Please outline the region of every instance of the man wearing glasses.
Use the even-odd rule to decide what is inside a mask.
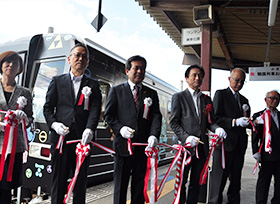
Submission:
[[[242,95],[239,92],[242,88],[244,84],[246,75],[244,70],[240,68],[236,68],[231,71],[229,78],[228,76],[229,83],[229,87],[226,89],[216,91],[213,101],[216,123],[226,131],[228,137],[224,140],[225,150],[225,169],[222,168],[221,161],[222,152],[221,145],[216,149],[213,155],[213,163],[210,181],[210,203],[215,204],[222,204],[223,198],[223,192],[228,177],[230,182],[227,194],[228,198],[228,203],[233,204],[240,203],[241,175],[244,162],[244,156],[246,151],[248,140],[248,136],[246,133],[246,128],[249,124],[250,111],[250,107],[247,99]]]
[[[48,126],[51,131],[50,138],[51,144],[52,166],[52,173],[51,204],[62,204],[66,193],[67,181],[71,170],[75,173],[76,161],[76,143],[70,144],[66,144],[66,141],[75,140],[81,140],[82,147],[88,144],[94,137],[94,133],[98,124],[101,107],[101,94],[98,81],[95,80],[84,74],[89,62],[89,53],[87,47],[82,44],[76,44],[70,51],[68,62],[70,65],[70,72],[68,73],[53,77],[52,81],[50,83],[46,96],[46,101],[44,107],[44,114]],[[84,204],[87,182],[87,168],[88,170],[90,156],[87,156],[84,161],[80,169],[73,192],[73,203],[78,204]]]
[[[278,91],[274,90],[267,93],[265,99],[266,104],[266,108],[263,110],[254,114],[253,117],[254,121],[257,125],[255,126],[257,131],[253,132],[252,141],[253,156],[260,165],[258,179],[256,189],[256,204],[263,204],[267,203],[268,196],[271,179],[273,174],[274,178],[274,195],[271,201],[272,204],[280,203],[280,143],[280,133],[279,129],[280,125],[280,113],[276,108],[279,104],[279,95]]]

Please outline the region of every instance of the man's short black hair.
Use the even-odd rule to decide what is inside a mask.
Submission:
[[[139,55],[137,55],[130,57],[126,62],[125,69],[126,69],[130,70],[131,66],[131,62],[134,61],[141,61],[144,65],[145,69],[147,64],[147,63],[145,58]]]
[[[70,56],[71,54],[71,53],[74,49],[78,47],[82,47],[86,50],[88,58],[89,56],[89,51],[86,45],[81,43],[78,43],[74,45],[70,50]]]
[[[192,65],[189,67],[187,69],[185,73],[185,78],[188,78],[189,76],[190,71],[195,68],[200,69],[200,70],[202,74],[203,79],[205,75],[205,72],[202,66],[195,64],[193,65]]]

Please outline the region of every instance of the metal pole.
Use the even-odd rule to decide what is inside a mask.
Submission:
[[[267,62],[269,62],[269,57],[270,47],[272,32],[272,26],[269,26],[269,33],[267,45],[266,59],[264,60]]]
[[[102,0],[99,0],[98,16],[97,33],[98,32],[99,32],[102,26],[102,17],[101,10]]]
[[[17,190],[17,204],[20,204],[21,202],[21,187],[18,187]]]

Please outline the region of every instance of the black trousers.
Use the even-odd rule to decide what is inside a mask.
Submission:
[[[279,204],[280,202],[280,160],[276,161],[277,162],[263,161],[261,164],[261,168],[260,168],[257,182],[256,191],[256,204],[266,204],[267,202],[269,190],[270,185],[272,176],[274,176],[274,195],[271,201],[271,204]]]
[[[199,181],[202,170],[204,165],[206,161],[206,157],[204,156],[200,156],[199,160],[195,155],[193,156],[190,164],[184,168],[183,178],[181,190],[180,199],[180,204],[186,204],[184,203],[191,204],[197,204],[199,195],[200,188]],[[186,185],[188,180],[189,172],[191,170],[188,188],[188,194],[186,194]]]
[[[132,156],[123,157],[116,155],[114,157],[114,204],[126,204],[127,195],[127,191],[129,180],[131,174],[131,204],[144,204],[145,201],[143,192],[144,188],[144,180],[146,172],[147,162],[147,158],[144,152],[140,153],[135,152]]]
[[[223,198],[223,191],[225,187],[228,177],[230,182],[227,194],[228,198],[228,203],[233,204],[239,204],[240,202],[241,179],[242,170],[244,163],[244,154],[238,149],[240,148],[235,148],[235,150],[231,152],[225,152],[225,169],[222,169],[221,162],[221,150],[217,149],[215,151],[213,154],[213,163],[212,170],[210,176],[210,198],[209,202],[212,204],[222,204]]]
[[[59,150],[55,149],[56,144],[52,144],[51,148],[52,158],[52,166],[53,170],[52,175],[51,201],[52,204],[63,204],[64,197],[67,192],[68,185],[67,181],[70,176],[70,173],[74,174],[76,165],[76,154],[75,152],[76,148],[76,144],[66,145],[64,140],[63,149],[63,154],[59,154]],[[80,169],[76,183],[73,192],[73,204],[85,204],[85,199],[87,183],[87,173],[89,164],[90,154],[85,159]]]

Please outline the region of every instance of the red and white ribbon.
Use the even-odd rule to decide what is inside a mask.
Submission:
[[[270,131],[271,123],[271,112],[270,110],[266,110],[263,114],[264,124],[264,135],[265,147],[264,145],[265,152],[269,152],[270,155],[272,151],[271,142],[271,129]]]
[[[84,100],[84,110],[89,110],[89,97],[92,92],[91,93],[91,88],[87,86],[86,86],[84,87],[83,87],[81,95],[79,100],[78,105],[82,105],[82,104]]]
[[[152,99],[150,97],[146,97],[144,100],[144,105],[143,118],[148,120],[149,118],[149,113],[150,107],[152,104]]]
[[[257,152],[261,153],[262,146],[265,145],[264,150],[265,148],[265,152],[269,152],[270,155],[272,151],[271,142],[271,133],[270,129],[271,125],[271,112],[270,110],[266,110],[265,112],[264,110],[262,117],[264,121],[263,138],[263,140],[259,148],[259,151]],[[254,167],[252,174],[255,175],[258,165],[259,167],[259,162],[257,161]]]
[[[55,149],[59,149],[59,154],[63,154],[63,144],[65,137],[64,135],[60,135],[56,146]]]
[[[132,147],[131,138],[128,138],[127,142],[127,146],[129,154],[132,155],[133,155]]]
[[[144,182],[144,195],[146,203],[149,203],[154,204],[156,201],[157,203],[157,172],[158,160],[158,156],[159,148],[157,147],[149,148],[151,147],[146,147],[145,152],[148,158],[147,161],[147,167],[146,174]],[[147,193],[147,189],[149,181],[149,177],[150,179],[151,186],[150,193],[150,200]]]
[[[14,163],[16,151],[17,141],[17,129],[19,122],[17,118],[16,119],[16,114],[12,111],[8,111],[6,115],[5,116],[4,122],[6,123],[5,133],[4,134],[4,138],[1,156],[0,169],[0,180],[2,180],[3,175],[4,171],[5,161],[7,157],[8,153],[7,149],[8,149],[9,144],[12,144],[12,148],[11,151],[9,164],[7,176],[7,181],[12,181],[12,178]]]
[[[207,104],[206,109],[207,113],[208,123],[212,124],[211,115],[211,113],[213,110],[212,104]]]
[[[225,153],[224,146],[223,137],[219,137],[219,136],[215,134],[216,135],[210,135],[213,136],[211,140],[211,148],[207,158],[205,164],[201,173],[200,178],[199,184],[202,185],[202,184],[206,184],[207,175],[209,166],[210,159],[214,152],[217,146],[218,147],[221,143],[222,145],[222,152],[221,163],[223,170],[225,167]]]
[[[65,203],[69,203],[70,201],[71,196],[77,179],[80,169],[81,166],[85,158],[89,155],[90,151],[90,145],[88,144],[85,146],[84,146],[80,143],[78,143],[76,147],[76,156],[77,154],[76,161],[76,167],[74,176],[71,180],[71,181],[68,186],[68,189],[67,194],[63,202]]]

